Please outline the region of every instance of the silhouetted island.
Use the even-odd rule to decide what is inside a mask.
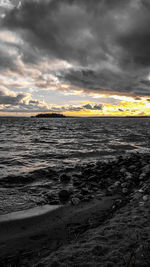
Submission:
[[[62,114],[54,113],[45,113],[43,114],[37,114],[36,116],[32,116],[32,118],[63,118],[67,117]]]

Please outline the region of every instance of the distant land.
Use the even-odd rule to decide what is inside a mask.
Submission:
[[[42,113],[40,114],[35,115],[37,116],[31,116],[31,118],[66,118],[66,116],[62,114],[54,113],[43,113],[45,114]]]
[[[62,114],[58,113],[41,113],[34,116],[31,116],[31,118],[137,118],[135,119],[142,118],[150,118],[150,116],[88,116],[90,117],[86,116],[88,117],[72,116],[66,116]]]

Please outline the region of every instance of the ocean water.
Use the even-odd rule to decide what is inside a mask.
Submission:
[[[31,171],[48,167],[61,166],[73,166],[77,163],[89,162],[102,159],[103,158],[109,158],[119,154],[135,151],[142,152],[150,152],[150,118],[66,118],[62,119],[46,118],[0,118],[0,179],[1,179],[10,175],[19,175],[23,173],[27,173]]]
[[[49,173],[53,171],[57,172],[66,168],[70,168],[100,160],[113,158],[117,155],[122,155],[133,152],[150,153],[150,118],[59,118],[0,118],[0,119],[0,212],[2,213],[29,207],[40,201],[41,193],[46,194],[46,190],[53,191],[57,190],[57,183],[53,187],[50,179],[44,178],[43,171]],[[43,188],[46,188],[44,192]]]

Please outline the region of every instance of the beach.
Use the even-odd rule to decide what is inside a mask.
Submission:
[[[60,201],[60,205],[44,205],[32,209],[0,216],[0,243],[1,247],[0,256],[0,260],[1,266],[80,266],[140,266],[149,266],[150,260],[149,208],[150,200],[150,154],[133,154],[117,157],[116,159],[105,162],[100,162],[82,167],[77,173],[73,172],[70,178],[75,186],[73,191],[69,185],[70,181],[68,178],[69,172],[66,176],[61,174],[60,178],[65,187],[58,194]]]

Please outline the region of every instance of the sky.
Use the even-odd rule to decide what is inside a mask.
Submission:
[[[141,116],[150,115],[150,0],[21,0],[0,0],[0,115],[28,116],[46,112],[54,112],[74,116]]]

